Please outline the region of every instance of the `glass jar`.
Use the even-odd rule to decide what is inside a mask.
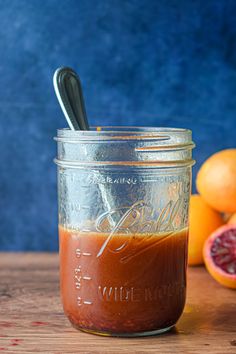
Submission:
[[[97,334],[119,336],[142,336],[165,332],[175,325],[183,310],[185,302],[188,231],[188,210],[191,185],[192,150],[194,146],[190,130],[169,128],[103,127],[86,131],[73,131],[66,129],[59,130],[56,140],[58,145],[58,156],[55,161],[58,167],[59,223],[60,253],[60,273],[61,293],[64,310],[73,326],[81,330]]]

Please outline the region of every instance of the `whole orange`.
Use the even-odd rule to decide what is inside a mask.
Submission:
[[[198,191],[208,204],[218,211],[231,213],[236,212],[236,149],[228,149],[220,151],[214,154],[204,162],[199,171],[197,177],[196,183]]]
[[[229,224],[235,224],[236,226],[236,213],[235,213],[231,215],[227,222]]]
[[[203,263],[203,247],[205,241],[213,231],[223,224],[223,220],[220,214],[209,206],[200,195],[192,195],[190,198],[189,226],[189,236],[188,259],[188,265],[199,265]]]

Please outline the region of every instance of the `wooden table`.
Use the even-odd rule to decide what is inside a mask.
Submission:
[[[54,254],[2,254],[0,256],[0,354],[20,353],[24,354],[31,353],[50,353],[54,354],[65,353],[168,353],[190,353],[216,353],[220,354],[231,353],[236,353],[236,291],[224,288],[217,284],[208,274],[204,268],[190,268],[188,274],[188,298],[185,310],[175,329],[167,334],[152,337],[136,338],[131,339],[102,337],[84,333],[73,329],[63,313],[59,295],[58,256]]]

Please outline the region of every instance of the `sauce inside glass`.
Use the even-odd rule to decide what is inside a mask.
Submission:
[[[59,230],[60,242],[60,261],[61,293],[65,313],[76,328],[93,332],[106,333],[128,334],[154,331],[168,328],[174,325],[181,315],[185,303],[186,287],[187,244],[188,234],[187,229],[172,233],[140,234],[115,234],[79,232],[75,230],[66,229],[60,226]]]

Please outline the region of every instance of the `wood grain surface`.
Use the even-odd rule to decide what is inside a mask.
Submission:
[[[0,256],[0,354],[23,353],[50,353],[54,354],[69,353],[182,353],[186,354],[213,353],[221,354],[230,353],[236,354],[236,291],[224,288],[217,284],[202,267],[198,268],[190,268],[188,272],[188,297],[185,310],[175,329],[167,334],[151,337],[129,339],[104,337],[83,333],[72,328],[70,324],[64,315],[60,300],[59,289],[58,258],[56,254],[2,254]]]

